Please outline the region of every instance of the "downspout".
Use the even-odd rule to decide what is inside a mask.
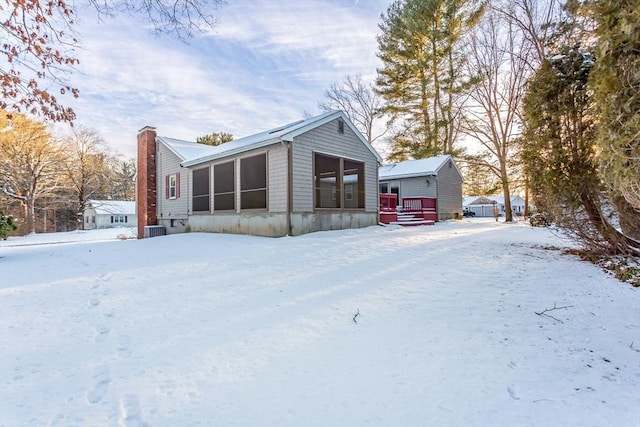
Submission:
[[[286,186],[287,190],[286,225],[287,235],[292,237],[292,222],[291,218],[292,214],[292,201],[293,197],[292,194],[293,190],[292,179],[293,174],[292,171],[292,150],[291,141],[281,140],[282,145],[286,148],[287,152],[287,184]]]

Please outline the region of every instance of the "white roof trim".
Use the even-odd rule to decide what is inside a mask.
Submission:
[[[185,160],[181,165],[185,167],[190,167],[199,164],[231,156],[285,141],[292,142],[294,138],[331,121],[340,118],[344,121],[359,139],[376,158],[379,163],[382,163],[382,158],[351,122],[342,111],[331,111],[308,119],[295,122],[275,128],[269,131],[259,133],[218,146],[214,153],[196,158]]]

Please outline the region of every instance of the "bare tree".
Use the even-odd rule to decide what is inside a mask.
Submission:
[[[69,181],[71,191],[75,199],[75,208],[77,216],[81,218],[88,200],[94,198],[102,199],[108,194],[110,173],[109,164],[109,157],[106,150],[106,144],[96,131],[83,127],[75,127],[69,136],[64,139],[67,153],[66,169],[66,175]],[[83,221],[79,223],[80,229],[84,227]]]
[[[483,21],[472,35],[468,60],[469,73],[478,76],[478,82],[470,92],[471,105],[466,112],[464,131],[480,144],[484,155],[476,158],[481,162],[499,178],[505,201],[506,221],[513,221],[510,199],[510,176],[512,172],[510,163],[514,155],[516,140],[520,131],[521,121],[519,111],[521,102],[524,95],[529,68],[528,59],[535,54],[534,46],[521,38],[517,27],[509,20],[492,10],[488,12]]]
[[[376,124],[383,116],[383,101],[380,95],[378,95],[371,84],[363,81],[361,75],[357,75],[354,77],[347,75],[342,83],[333,83],[325,93],[326,100],[318,103],[318,107],[325,111],[338,110],[342,110],[366,138],[369,143],[373,143],[383,136],[387,130],[386,128],[380,132],[376,132]]]

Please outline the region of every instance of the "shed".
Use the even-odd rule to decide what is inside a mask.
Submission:
[[[163,226],[167,234],[189,231],[232,233],[268,236],[298,235],[316,231],[363,227],[378,224],[378,167],[382,159],[341,110],[331,112],[291,123],[217,146],[211,146],[157,135],[155,128],[145,127],[138,133],[138,231],[152,225]]]
[[[462,176],[452,157],[448,155],[441,155],[424,159],[410,160],[392,164],[382,165],[379,169],[379,190],[381,194],[389,193],[397,195],[399,207],[403,205],[405,199],[418,198],[435,198],[437,203],[437,214],[439,220],[462,218]]]
[[[84,229],[88,230],[93,229],[100,229],[120,227],[136,227],[137,220],[136,217],[136,201],[100,200],[88,200],[83,215]]]
[[[494,217],[493,209],[497,205],[501,216],[505,214],[505,209],[504,196],[468,196],[463,199],[463,209],[473,211],[477,217]],[[514,215],[523,216],[525,209],[525,201],[521,196],[517,195],[510,196],[511,204],[511,208]]]

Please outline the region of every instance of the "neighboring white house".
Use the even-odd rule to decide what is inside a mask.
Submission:
[[[95,229],[100,229],[120,227],[136,227],[137,223],[136,212],[136,201],[97,200],[88,200],[87,204],[84,211],[84,229],[88,230]]]
[[[379,168],[379,192],[397,194],[398,205],[402,206],[403,198],[429,197],[437,199],[437,212],[439,220],[456,219],[462,217],[462,176],[454,161],[450,155],[442,155],[424,159],[410,160],[397,163],[384,165]]]
[[[276,237],[288,235],[298,235],[316,231],[364,227],[378,224],[378,167],[382,159],[342,111],[332,111],[217,146],[211,146],[159,136],[154,127],[145,127],[138,133],[138,166],[137,185],[138,235],[143,238],[145,230],[160,228],[163,235],[188,231],[234,233]]]
[[[468,196],[463,199],[463,209],[474,212],[476,217],[494,217],[493,207],[497,205],[501,216],[505,214],[505,201],[504,196]],[[525,209],[525,201],[521,196],[517,195],[510,196],[512,213],[518,216],[523,216]]]

